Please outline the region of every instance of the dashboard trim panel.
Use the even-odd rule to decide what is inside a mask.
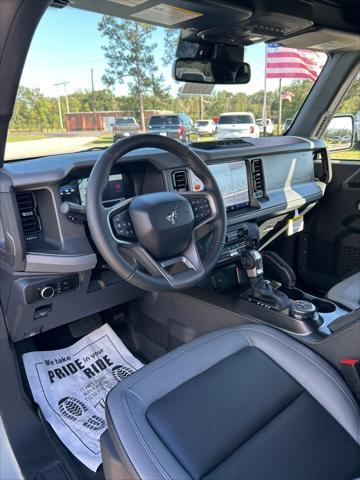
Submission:
[[[65,255],[61,254],[57,255],[53,254],[33,253],[26,253],[26,264],[25,271],[35,273],[74,273],[91,270],[97,265],[97,257],[95,253],[84,255]]]

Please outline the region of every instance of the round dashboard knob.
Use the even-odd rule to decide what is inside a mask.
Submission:
[[[50,286],[45,286],[40,289],[40,296],[44,299],[49,299],[53,297],[55,293],[55,291],[54,287]]]
[[[292,317],[299,320],[310,320],[314,318],[316,314],[316,308],[314,304],[308,301],[302,300],[294,300],[296,301],[292,301],[289,308],[289,312]]]

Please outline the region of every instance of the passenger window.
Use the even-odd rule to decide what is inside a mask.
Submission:
[[[348,122],[346,118],[341,121],[336,122],[334,117],[326,130],[325,139],[329,147],[330,152],[330,156],[332,160],[360,161],[360,71],[359,69],[351,86],[342,100],[337,110],[335,115],[344,115],[349,114],[354,116],[354,127],[352,147],[345,150],[342,149],[345,144],[351,145],[351,130],[347,127]]]

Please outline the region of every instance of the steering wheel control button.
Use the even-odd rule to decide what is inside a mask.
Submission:
[[[40,296],[44,299],[49,299],[53,297],[55,293],[55,290],[53,286],[45,286],[40,289]]]
[[[298,320],[311,320],[315,318],[316,314],[316,308],[314,304],[308,301],[302,300],[296,300],[291,302],[289,309],[290,316]]]
[[[208,199],[204,198],[200,198],[198,199],[191,199],[190,202],[194,213],[195,223],[199,223],[200,222],[204,219],[210,216],[211,212],[210,205]]]
[[[136,240],[135,232],[128,213],[127,211],[123,211],[116,214],[112,217],[111,221],[116,235],[119,239],[130,240]]]

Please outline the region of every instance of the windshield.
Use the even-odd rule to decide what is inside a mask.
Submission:
[[[326,59],[324,54],[282,48],[278,45],[259,43],[246,47],[244,59],[251,67],[251,82],[241,85],[205,85],[194,93],[190,84],[174,81],[171,72],[179,31],[153,26],[73,8],[71,4],[61,9],[48,7],[35,33],[23,71],[7,139],[5,160],[21,159],[107,147],[119,138],[116,128],[122,125],[138,125],[142,133],[151,132],[159,126],[185,126],[177,132],[159,128],[159,134],[169,135],[183,142],[283,134],[287,127],[284,122],[291,121],[301,107]],[[272,122],[264,128],[262,121],[248,128],[237,129],[236,125],[252,123],[254,119],[270,118]],[[209,118],[215,122],[212,128],[200,134],[196,126],[207,126]],[[230,130],[221,125],[234,125]],[[236,114],[222,115],[229,112]]]
[[[119,126],[126,125],[134,125],[136,123],[134,119],[132,118],[119,118],[115,120],[115,125]]]
[[[152,126],[166,125],[173,126],[171,125],[177,126],[179,123],[179,118],[176,116],[153,116],[150,120],[149,125]]]
[[[208,121],[197,121],[195,125],[198,126],[205,126],[209,125],[210,122]]]
[[[252,123],[253,121],[252,117],[249,115],[225,115],[220,117],[218,124],[219,122],[219,125],[224,124],[243,124]]]

